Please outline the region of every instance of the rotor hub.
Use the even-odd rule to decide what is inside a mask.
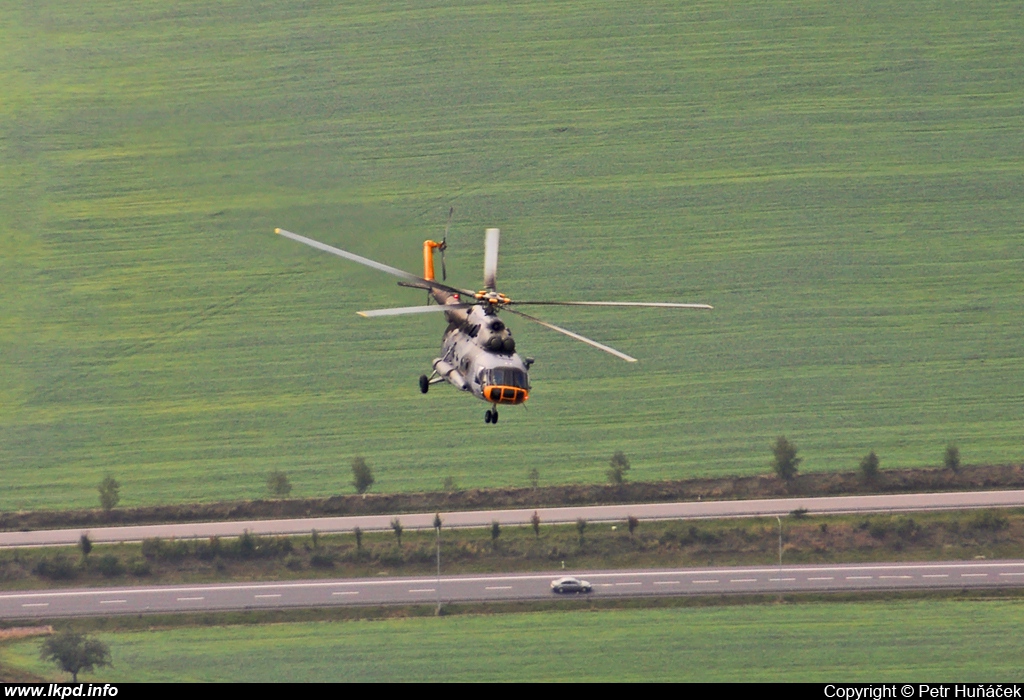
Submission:
[[[501,306],[509,304],[511,300],[507,295],[494,291],[482,290],[475,293],[474,298],[479,301],[494,306]]]

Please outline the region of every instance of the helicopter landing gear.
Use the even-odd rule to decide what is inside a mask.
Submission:
[[[429,387],[429,378],[425,375],[421,375],[419,378],[419,386],[422,394],[428,393]]]
[[[492,423],[496,424],[498,421],[498,413],[496,408],[492,410],[490,409],[485,412],[485,423]]]

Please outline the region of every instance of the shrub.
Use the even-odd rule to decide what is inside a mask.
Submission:
[[[780,436],[773,447],[774,460],[772,466],[777,476],[782,479],[788,482],[796,476],[799,464],[803,461],[797,457],[797,447],[784,436]]]
[[[270,472],[267,478],[267,489],[272,496],[281,497],[286,497],[292,492],[292,486],[286,473],[282,471],[277,470]]]
[[[120,483],[109,474],[104,477],[98,487],[100,505],[103,510],[108,513],[117,506],[120,500],[119,491],[120,487]]]
[[[184,540],[165,540],[158,537],[144,539],[142,543],[141,551],[144,557],[151,560],[164,561],[180,561],[191,554],[191,549],[188,542]]]
[[[315,552],[310,559],[310,564],[315,568],[324,569],[333,568],[335,564],[335,557],[332,553],[326,552]]]
[[[128,563],[128,569],[131,574],[135,576],[147,576],[151,575],[152,571],[150,563],[143,559],[135,559]]]
[[[97,568],[103,576],[108,578],[120,575],[124,573],[125,569],[120,560],[116,555],[110,554],[106,554],[99,558],[97,562]]]
[[[533,489],[539,488],[539,470],[535,467],[528,472],[528,478],[531,485]]]
[[[534,511],[531,517],[531,525],[534,532],[536,538],[539,538],[539,533],[541,521],[540,517],[537,511]]]
[[[195,542],[195,556],[201,560],[208,561],[213,559],[222,553],[222,548],[220,538],[216,536],[212,536],[205,542]]]
[[[80,538],[79,542],[79,546],[84,558],[87,557],[92,550],[92,544],[87,534],[83,533]]]
[[[353,478],[352,483],[358,494],[364,494],[372,486],[375,480],[371,469],[363,457],[357,456],[352,461],[352,466]]]
[[[610,466],[607,472],[607,475],[610,483],[620,485],[624,483],[626,474],[630,469],[630,462],[623,452],[617,450],[610,459]]]
[[[398,546],[401,547],[401,538],[403,530],[403,527],[399,518],[396,517],[392,519],[390,524],[395,534],[397,541]]]
[[[880,460],[873,449],[860,461],[860,469],[863,479],[868,482],[874,482],[878,476]]]
[[[996,532],[1008,528],[1009,524],[1008,518],[1003,514],[997,511],[991,510],[984,510],[974,513],[968,520],[966,525],[969,529]]]
[[[960,453],[958,447],[951,442],[946,449],[944,457],[944,467],[954,472],[959,472],[961,464],[960,457]]]
[[[56,554],[51,557],[42,557],[33,568],[33,573],[41,577],[53,580],[69,580],[75,577],[78,572],[77,568],[74,563],[62,554]]]

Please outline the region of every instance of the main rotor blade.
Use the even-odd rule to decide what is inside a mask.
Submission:
[[[544,305],[567,306],[592,306],[615,307],[644,307],[663,308],[714,309],[711,305],[692,303],[648,302],[619,302],[597,301],[524,301],[512,300],[507,304],[522,305]]]
[[[496,288],[496,275],[498,259],[498,250],[499,246],[500,230],[496,228],[490,228],[486,230],[484,265],[484,285],[487,290],[494,291]]]
[[[637,362],[637,359],[608,346],[600,343],[568,330],[541,320],[516,310],[505,308],[504,310],[537,323],[543,326],[556,331],[585,343],[629,362]]]
[[[464,294],[462,293],[474,294],[469,290],[463,290],[422,278],[404,271],[340,249],[280,228],[276,228],[275,233],[315,248],[401,278],[417,283],[417,287],[425,288],[436,287],[453,293]]]
[[[470,308],[473,304],[447,304],[443,305],[435,305],[407,307],[362,311],[357,312],[358,315],[368,318],[436,312]]]

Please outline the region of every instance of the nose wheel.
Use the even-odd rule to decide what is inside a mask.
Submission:
[[[498,413],[496,409],[490,409],[485,412],[485,423],[492,423],[496,424],[498,421]]]

